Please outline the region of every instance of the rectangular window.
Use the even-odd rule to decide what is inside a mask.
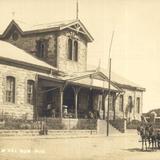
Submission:
[[[6,102],[10,102],[13,103],[15,102],[15,78],[10,76],[9,75],[6,79]]]
[[[37,49],[37,54],[36,52],[37,57],[42,58],[46,58],[48,53],[48,43],[47,42],[49,41],[45,40],[38,40],[37,43],[36,47]]]
[[[119,100],[119,111],[123,112],[123,101],[124,103],[123,95],[120,95]]]
[[[33,104],[34,100],[33,102],[34,94],[34,81],[30,80],[28,80],[27,83],[27,103],[34,105]]]

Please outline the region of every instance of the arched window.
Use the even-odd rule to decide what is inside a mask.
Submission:
[[[110,95],[109,98],[109,110],[112,110],[113,112],[114,108],[114,99],[113,95]]]
[[[128,99],[128,103],[129,111],[131,114],[133,106],[132,101],[132,96],[129,96]]]
[[[73,60],[78,61],[78,42],[76,41],[74,41],[74,53]]]
[[[119,100],[119,111],[123,112],[123,102],[124,104],[123,100],[124,102],[123,95],[120,95]]]
[[[68,41],[68,59],[72,60],[72,40],[70,38]]]
[[[78,61],[78,44],[77,40],[71,39],[69,37],[68,42],[68,58],[69,60]]]
[[[32,80],[28,80],[27,83],[27,103],[29,104],[33,104],[34,102],[34,81]]]
[[[6,102],[9,102],[14,103],[15,101],[15,78],[11,76],[7,76],[6,79]]]
[[[40,54],[39,52],[40,58],[43,58],[45,55],[45,45],[46,44],[42,43],[40,45],[40,51],[39,49]]]
[[[136,108],[138,114],[139,112],[140,114],[140,98],[138,96],[136,100],[136,104],[137,108],[136,106],[137,110]]]

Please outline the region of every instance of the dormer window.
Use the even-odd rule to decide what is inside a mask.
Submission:
[[[69,38],[68,41],[68,58],[69,60],[78,61],[78,41],[74,39]]]
[[[36,45],[37,50],[37,54],[36,52],[37,57],[42,58],[46,58],[48,53],[48,44],[46,40],[38,40],[37,43],[37,47]]]

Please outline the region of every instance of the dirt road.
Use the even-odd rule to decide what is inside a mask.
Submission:
[[[141,143],[138,142],[139,137],[135,134],[122,134],[118,136],[103,137],[85,138],[64,138],[56,139],[49,137],[40,138],[36,137],[32,137],[20,138],[16,137],[0,138],[0,160],[144,160],[160,160],[160,150],[147,152],[141,152]]]

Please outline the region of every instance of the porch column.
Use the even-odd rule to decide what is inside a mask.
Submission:
[[[63,118],[63,97],[64,89],[62,88],[60,88],[60,118]]]
[[[75,117],[77,120],[78,116],[77,110],[78,106],[78,94],[80,90],[80,87],[72,87],[74,91],[74,95],[75,103]]]

